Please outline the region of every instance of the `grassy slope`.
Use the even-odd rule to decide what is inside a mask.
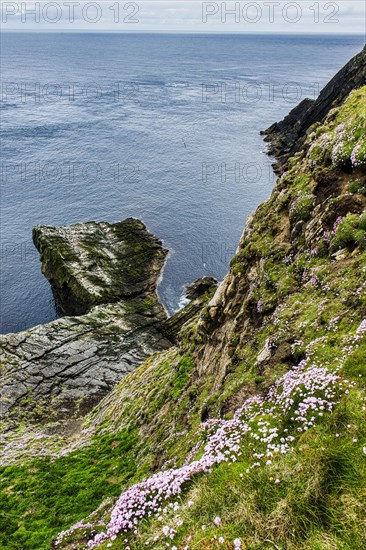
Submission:
[[[4,518],[1,525],[0,546],[5,549],[49,548],[51,538],[95,509],[105,497],[115,497],[124,486],[166,465],[180,465],[200,436],[196,434],[202,418],[225,413],[229,418],[244,393],[265,393],[272,382],[311,350],[313,360],[330,368],[343,353],[346,340],[366,316],[366,282],[365,221],[358,213],[363,210],[366,182],[364,164],[351,170],[348,159],[360,134],[347,139],[344,154],[332,157],[336,129],[342,121],[354,128],[365,127],[366,88],[353,94],[346,104],[315,129],[306,150],[290,161],[286,174],[280,179],[270,199],[257,210],[250,234],[231,264],[232,275],[239,277],[252,262],[259,259],[263,268],[262,276],[243,301],[239,315],[253,317],[254,328],[244,340],[239,329],[231,343],[231,366],[219,380],[214,368],[203,377],[196,371],[194,357],[202,338],[195,319],[184,330],[181,346],[152,358],[137,371],[124,379],[112,394],[90,415],[89,424],[97,430],[92,444],[67,456],[56,458],[51,464],[46,458],[4,468],[0,472]],[[366,342],[353,352],[344,367],[345,375],[357,384],[335,411],[312,429],[296,437],[294,452],[278,458],[270,465],[246,472],[252,451],[244,442],[242,458],[232,466],[222,465],[194,480],[183,492],[179,514],[183,521],[172,544],[200,549],[233,548],[232,539],[240,537],[244,548],[366,549],[366,529],[364,513],[366,502],[366,455],[362,452],[366,442]],[[161,523],[153,518],[142,523],[137,536],[131,538],[131,549],[166,548],[166,539],[152,542],[155,535],[161,535]],[[304,230],[314,217],[314,207],[317,203],[330,214],[322,222],[324,231],[309,244],[304,238]],[[270,362],[259,367],[256,359],[267,340],[279,351]],[[175,512],[168,512],[164,523],[176,527]],[[77,548],[83,547],[83,536],[72,538]],[[343,248],[342,258],[336,260],[330,255]],[[217,528],[212,522],[217,514],[223,523]],[[343,217],[335,234],[333,228],[339,215]],[[111,547],[125,548],[118,539]],[[226,540],[222,545],[217,542],[220,535]]]

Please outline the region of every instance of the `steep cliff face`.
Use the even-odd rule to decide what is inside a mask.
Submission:
[[[198,326],[198,333],[204,341],[195,351],[199,371],[203,374],[213,363],[223,377],[240,359],[237,350],[243,347],[254,335],[301,286],[309,283],[311,273],[320,271],[325,267],[334,278],[349,264],[354,262],[354,250],[365,245],[363,229],[365,221],[362,215],[365,209],[365,157],[366,97],[364,88],[354,92],[342,108],[332,110],[322,125],[313,128],[301,151],[288,163],[269,200],[258,208],[257,212],[249,219],[230,271],[207,308]],[[290,331],[288,343],[284,342],[266,354],[264,350],[259,369],[275,354],[279,360],[282,353],[287,354],[293,339]],[[349,241],[337,238],[337,233],[349,231]]]
[[[363,50],[346,64],[323,89],[316,100],[305,99],[286,116],[284,120],[274,124],[264,132],[265,140],[269,142],[268,150],[269,154],[275,156],[278,162],[276,169],[280,173],[286,161],[300,149],[304,142],[308,129],[314,124],[322,120],[329,112],[333,107],[337,107],[342,103],[352,90],[362,87],[366,84],[366,45]]]

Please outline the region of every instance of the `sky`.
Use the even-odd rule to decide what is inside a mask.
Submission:
[[[16,2],[1,0],[1,27],[3,31],[82,31],[101,32],[105,31],[126,32],[185,32],[258,33],[305,33],[366,34],[366,0],[299,0],[295,1],[285,0],[208,1],[194,0],[142,0],[130,1],[108,0],[56,0],[22,1]]]

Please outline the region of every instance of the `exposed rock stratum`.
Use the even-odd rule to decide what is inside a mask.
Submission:
[[[3,412],[18,419],[30,413],[38,418],[49,417],[51,409],[56,418],[90,410],[119,380],[152,354],[172,345],[161,333],[159,326],[166,318],[166,313],[156,294],[156,285],[167,254],[160,241],[148,232],[143,223],[133,218],[117,223],[95,222],[81,223],[66,227],[36,226],[33,231],[33,239],[41,255],[43,273],[51,283],[59,311],[68,316],[19,333],[0,336],[2,366],[1,371],[2,384],[1,403]]]

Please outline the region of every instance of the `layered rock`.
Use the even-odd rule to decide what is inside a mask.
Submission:
[[[170,342],[162,336],[157,325],[161,315],[161,307],[147,303],[145,299],[136,298],[131,300],[93,307],[89,313],[79,317],[65,317],[45,325],[41,325],[20,333],[0,336],[2,366],[1,373],[2,384],[1,397],[2,412],[18,419],[29,417],[29,413],[38,420],[50,419],[50,410],[56,419],[64,418],[72,414],[83,414],[89,411],[122,377],[133,370],[154,352],[170,347]]]
[[[142,222],[131,218],[116,224],[90,222],[64,227],[37,226],[33,232],[34,241],[41,254],[42,270],[51,283],[59,309],[62,313],[80,316],[64,317],[45,325],[16,334],[1,335],[1,407],[3,412],[13,417],[34,416],[38,419],[48,418],[51,410],[56,418],[88,411],[126,374],[133,370],[152,353],[169,347],[171,343],[162,335],[159,326],[166,318],[166,312],[156,296],[156,284],[167,254],[160,241],[148,232]]]
[[[141,221],[130,218],[118,223],[96,222],[81,223],[66,227],[36,226],[33,230],[33,240],[41,255],[42,271],[51,284],[59,311],[65,315],[78,315],[88,312],[95,304],[112,303],[138,296],[144,295],[156,301],[155,289],[157,278],[164,263],[167,253],[158,239],[147,231],[146,227]]]
[[[340,106],[352,90],[362,87],[366,84],[366,45],[363,50],[346,64],[332,79],[324,88],[316,100],[305,99],[288,114],[282,121],[275,123],[262,133],[265,135],[265,141],[269,142],[268,153],[276,158],[278,164],[274,166],[277,172],[281,172],[281,168],[288,159],[301,149],[305,139],[307,130],[315,123],[321,121],[329,112],[333,107]]]

